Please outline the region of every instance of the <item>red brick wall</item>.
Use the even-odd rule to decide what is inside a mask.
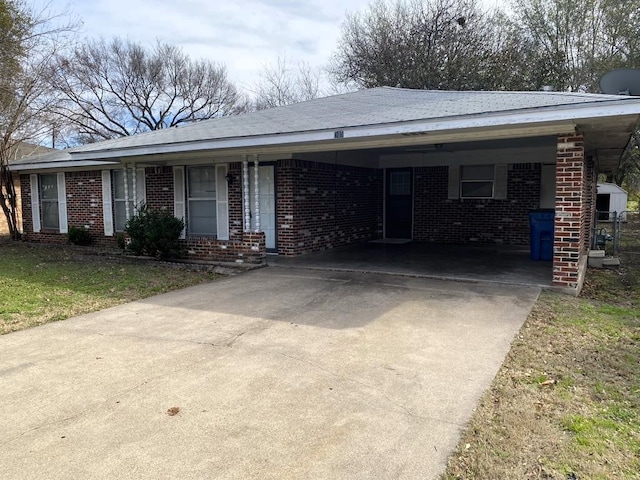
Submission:
[[[414,215],[414,240],[421,241],[462,243],[477,242],[529,245],[529,220],[528,213],[539,207],[541,169],[539,164],[514,164],[509,166],[508,176],[507,199],[503,200],[485,199],[448,200],[448,166],[420,167],[414,170],[415,180]]]
[[[278,252],[285,255],[296,255],[329,249],[343,245],[370,240],[381,237],[382,213],[382,170],[319,163],[299,160],[280,160],[277,165],[277,202]]]
[[[174,203],[174,194],[173,171],[172,167],[153,167],[145,169],[146,201],[147,206],[152,209],[158,209],[167,210],[173,213]]]
[[[67,201],[67,221],[68,227],[87,227],[95,245],[115,246],[115,237],[105,237],[104,232],[101,171],[89,171],[85,172],[66,172],[65,181]],[[29,175],[21,175],[20,183],[23,194],[22,199],[24,239],[32,242],[62,244],[67,242],[67,235],[54,232],[43,231],[38,233],[33,233],[30,180]]]
[[[229,218],[230,240],[235,241],[243,241],[243,211],[241,163],[230,163],[228,171],[232,176],[233,180],[231,184],[228,188],[229,214]]]
[[[187,238],[183,243],[187,251],[188,258],[192,260],[215,262],[225,262],[257,264],[262,263],[266,255],[265,238],[264,233],[246,232],[229,241],[217,240],[211,237],[198,237],[192,236]]]
[[[239,163],[232,163],[229,170],[236,180],[229,186],[230,241],[217,240],[210,237],[189,237],[183,243],[190,259],[225,262],[241,262],[254,263],[259,262],[264,258],[265,252],[264,234],[242,233],[242,202]],[[88,226],[95,244],[115,246],[117,237],[104,237],[101,170],[86,172],[69,172],[65,175],[67,198],[68,226]],[[145,170],[146,196],[148,207],[159,209],[168,209],[173,213],[174,197],[173,173],[171,167],[152,167]],[[67,243],[67,235],[50,232],[33,233],[29,175],[21,175],[20,182],[23,193],[23,219],[25,227],[25,240],[46,243]]]
[[[102,197],[102,180],[100,171],[88,171],[86,172],[67,172],[65,176],[67,204],[68,227],[82,227],[87,228],[94,242],[98,244],[112,243],[112,238],[107,239],[104,235],[104,227]]]
[[[589,217],[593,209],[593,183],[595,176],[593,161],[587,162],[584,157],[584,136],[574,134],[558,137],[556,172],[557,181],[553,271],[553,286],[570,289],[578,292],[581,286],[590,235],[589,230],[591,222]]]

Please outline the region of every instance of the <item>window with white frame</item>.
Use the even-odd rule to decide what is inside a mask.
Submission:
[[[127,208],[128,206],[130,216],[135,214],[135,205],[132,194],[133,190],[134,175],[131,171],[127,171],[126,180],[126,189],[125,186],[125,174],[124,170],[113,170],[113,177],[114,209],[115,229],[118,233],[125,230],[127,219]]]
[[[494,192],[494,165],[467,165],[461,167],[460,178],[460,192],[461,198],[493,198]]]
[[[505,164],[497,164],[493,165],[462,165],[464,166],[453,165],[448,167],[448,200],[463,199],[487,199],[502,200],[507,199],[508,189],[508,177],[509,165]]]
[[[106,170],[102,172],[103,194],[103,208],[105,231],[105,235],[109,236],[113,235],[114,227],[116,232],[121,232],[125,230],[126,224],[129,218],[136,214],[141,205],[146,204],[146,193],[145,168],[128,168],[126,169],[116,169],[112,171]]]
[[[66,194],[65,173],[60,172],[53,174],[30,174],[30,192],[31,200],[32,224],[33,232],[37,233],[44,229],[64,233],[68,232]]]
[[[41,228],[55,230],[59,230],[60,226],[59,201],[58,188],[58,180],[56,174],[43,174],[39,176],[39,189],[41,220]]]
[[[217,235],[216,180],[216,170],[214,165],[209,166],[193,166],[187,168],[187,194],[188,232],[192,235]]]

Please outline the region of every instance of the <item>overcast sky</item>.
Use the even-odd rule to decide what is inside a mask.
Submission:
[[[182,47],[192,58],[205,58],[221,62],[226,65],[230,80],[249,90],[257,79],[257,73],[265,63],[275,63],[278,56],[284,55],[294,64],[299,61],[305,61],[315,67],[325,66],[337,44],[341,25],[347,12],[363,10],[371,0],[50,0],[32,0],[36,7],[48,4],[53,11],[60,12],[67,8],[83,21],[82,36],[111,38],[116,35],[152,45],[156,39]],[[490,5],[497,0],[484,0]]]

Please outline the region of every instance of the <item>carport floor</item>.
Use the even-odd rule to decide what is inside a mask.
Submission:
[[[415,242],[401,244],[369,242],[340,247],[320,252],[292,257],[271,255],[267,257],[267,264],[273,266],[326,270],[376,273],[464,281],[499,283],[517,285],[548,287],[552,286],[552,265],[550,261],[535,261],[530,259],[529,246],[511,246],[491,244],[442,244]]]

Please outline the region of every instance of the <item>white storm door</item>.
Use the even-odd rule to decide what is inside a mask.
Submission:
[[[275,185],[275,167],[272,165],[261,165],[259,168],[259,204],[260,228],[265,234],[266,250],[276,250],[276,218]],[[255,181],[254,166],[250,166],[250,196],[249,209],[251,213],[251,230],[254,231],[256,227],[256,217],[255,206],[256,202],[255,193]]]

